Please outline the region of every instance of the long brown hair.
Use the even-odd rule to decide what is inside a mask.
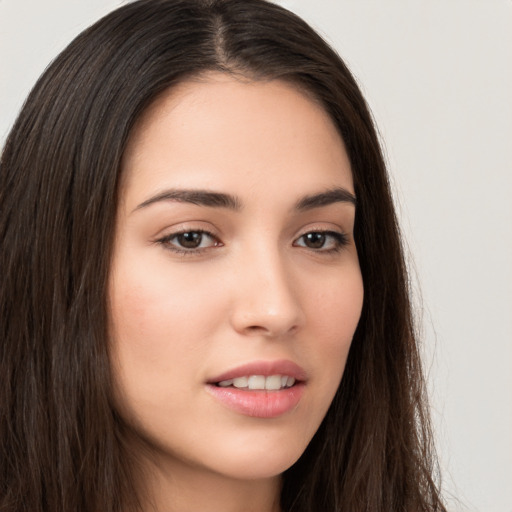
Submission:
[[[339,129],[351,162],[357,201],[355,234],[365,291],[363,310],[340,387],[322,425],[300,460],[283,474],[282,511],[349,511],[353,512],[444,511],[435,480],[436,475],[422,374],[408,293],[408,279],[385,166],[369,110],[355,81],[341,59],[305,22],[283,8],[261,0],[139,0],[114,11],[77,37],[40,78],[27,100],[5,144],[0,167],[0,376],[0,512],[118,511],[139,508],[134,490],[135,466],[126,451],[125,428],[112,405],[112,385],[108,354],[106,292],[114,229],[121,158],[131,129],[139,116],[160,93],[184,79],[211,70],[240,74],[252,80],[280,79],[294,83],[321,102]]]

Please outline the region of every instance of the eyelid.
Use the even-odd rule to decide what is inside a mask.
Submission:
[[[175,230],[157,238],[154,242],[161,245],[167,250],[182,256],[191,256],[198,255],[213,248],[223,246],[223,244],[217,235],[216,235],[209,230],[203,228],[183,227]],[[172,240],[186,233],[196,233],[209,238],[214,242],[206,247],[186,248],[172,243]]]
[[[318,253],[324,253],[328,254],[340,251],[344,247],[349,244],[349,236],[343,231],[338,229],[320,228],[311,228],[303,231],[299,236],[294,239],[293,245]],[[312,233],[317,233],[322,234],[335,240],[335,246],[328,248],[313,248],[303,244],[298,244],[298,241],[302,239],[307,235]]]
[[[224,246],[218,234],[211,230],[197,225],[197,224],[188,226],[186,222],[173,228],[168,228],[167,233],[155,239],[153,243],[161,245],[164,249],[182,256],[197,256],[212,249]],[[350,243],[349,235],[342,229],[338,226],[330,226],[308,226],[303,228],[298,236],[293,239],[292,246],[316,253],[325,255],[338,252]],[[206,246],[201,247],[203,240],[201,239],[198,247],[190,247],[182,246],[174,240],[178,237],[187,233],[194,233],[208,238],[212,241]],[[305,243],[301,243],[307,235],[313,233],[318,233],[324,235],[327,240],[322,247],[312,247]]]

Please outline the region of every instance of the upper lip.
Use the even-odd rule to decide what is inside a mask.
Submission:
[[[247,363],[226,371],[208,380],[208,383],[217,383],[223,381],[245,376],[258,375],[266,376],[277,375],[293,377],[298,381],[305,381],[307,377],[305,370],[295,363],[289,360],[277,360],[275,361],[256,361]]]

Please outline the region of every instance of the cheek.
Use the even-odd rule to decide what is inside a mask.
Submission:
[[[326,274],[321,282],[308,282],[302,292],[303,296],[308,297],[309,320],[316,323],[316,328],[326,334],[330,331],[335,338],[346,338],[347,335],[351,336],[355,330],[361,314],[364,295],[363,281],[356,258],[333,275]],[[306,289],[310,291],[306,295]]]
[[[133,408],[133,413],[148,414],[161,408],[161,404],[172,403],[178,408],[181,396],[195,376],[208,345],[208,334],[215,330],[215,324],[220,316],[211,294],[202,293],[193,282],[182,283],[179,274],[169,276],[155,268],[141,269],[131,266],[129,270],[119,264],[113,273],[110,290],[110,318],[111,359],[118,389],[117,395],[124,398],[117,401]]]
[[[188,340],[188,346],[205,339],[202,334],[209,331],[217,317],[215,299],[205,286],[191,278],[189,273],[183,276],[178,271],[170,275],[163,265],[161,269],[156,267],[150,268],[118,268],[113,276],[110,291],[112,338],[122,344],[123,348],[139,352],[143,355],[153,352],[180,350],[184,340]],[[184,345],[183,350],[191,348]]]
[[[353,272],[345,274],[339,281],[333,280],[317,292],[310,295],[309,308],[311,312],[309,316],[312,326],[311,330],[314,340],[308,347],[308,356],[315,364],[324,369],[323,376],[323,386],[333,394],[336,390],[341,379],[354,333],[360,318],[363,303],[364,293],[362,278],[358,267]]]

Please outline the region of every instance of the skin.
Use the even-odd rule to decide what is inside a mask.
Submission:
[[[144,449],[145,480],[155,511],[279,511],[280,474],[299,458],[319,426],[340,383],[347,355],[362,309],[363,287],[353,233],[355,205],[338,197],[327,205],[296,209],[298,200],[338,188],[354,194],[349,160],[337,130],[321,106],[292,85],[279,81],[253,82],[211,72],[167,91],[146,111],[134,129],[125,154],[109,293],[111,317],[111,348],[119,413],[128,421]],[[254,418],[228,408],[208,392],[206,382],[221,373],[252,361],[291,360],[305,369],[307,377],[302,398],[296,406],[276,418]],[[170,189],[213,191],[236,197],[238,209],[157,198]],[[198,249],[184,248],[182,231],[201,239]],[[313,236],[314,244],[305,235],[311,232],[329,233]]]

